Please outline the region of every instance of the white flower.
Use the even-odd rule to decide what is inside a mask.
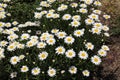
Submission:
[[[47,41],[48,45],[54,45],[56,41],[54,38],[49,39]]]
[[[102,45],[102,47],[101,48],[106,51],[109,51],[110,50],[108,46],[106,45]]]
[[[84,0],[85,3],[89,5],[93,3],[93,0]]]
[[[29,68],[25,65],[21,67],[21,72],[28,72],[29,70]]]
[[[101,48],[98,52],[99,55],[103,57],[105,57],[107,54],[108,53],[104,50],[102,49]]]
[[[72,74],[76,74],[77,72],[77,68],[75,66],[71,66],[68,71]]]
[[[109,19],[110,17],[110,15],[103,15],[103,16],[105,19]]]
[[[83,36],[85,29],[80,29],[82,30],[76,30],[74,31],[74,35],[78,37]]]
[[[40,68],[36,67],[34,68],[33,68],[31,73],[34,75],[39,75],[40,73]]]
[[[18,63],[20,61],[18,56],[13,56],[12,58],[11,56],[10,63],[14,65]]]
[[[53,18],[53,15],[55,15],[51,12],[50,12],[46,14],[46,18]]]
[[[37,48],[45,48],[46,47],[46,43],[44,42],[40,42],[37,44]]]
[[[85,13],[89,12],[88,11],[87,9],[82,8],[78,10],[80,11],[79,12],[84,14]]]
[[[94,4],[96,6],[101,6],[102,5],[100,1],[95,1]]]
[[[88,25],[90,25],[94,23],[94,20],[88,18],[88,19],[85,20],[85,23]]]
[[[6,23],[5,26],[7,27],[11,27],[11,23]]]
[[[60,39],[61,39],[65,38],[67,34],[64,32],[59,32],[55,35]]]
[[[93,24],[94,26],[92,27],[97,28],[101,29],[102,28],[102,24],[97,22]]]
[[[14,34],[12,34],[7,37],[9,41],[10,40],[12,41],[18,38],[18,35]]]
[[[33,16],[37,19],[41,19],[43,14],[42,14],[38,12],[33,13],[36,14]]]
[[[36,44],[32,41],[33,40],[29,41],[26,43],[26,47],[32,47]]]
[[[56,51],[56,53],[60,54],[64,54],[65,52],[65,48],[62,46],[60,46],[55,49]]]
[[[14,51],[16,49],[16,45],[14,44],[9,44],[11,45],[7,46],[7,50],[10,51]]]
[[[58,14],[53,14],[53,18],[59,18],[61,16]]]
[[[70,20],[71,19],[71,15],[69,14],[64,14],[62,18],[64,20]]]
[[[97,14],[101,14],[101,11],[99,10],[94,10],[93,12]]]
[[[23,40],[27,40],[30,36],[29,34],[25,33],[21,35],[21,39]]]
[[[3,40],[3,41],[0,42],[0,46],[4,47],[7,46],[8,42]]]
[[[101,28],[105,31],[109,31],[109,27],[105,25]]]
[[[63,4],[61,4],[59,8],[58,6],[58,11],[63,11],[67,9],[69,7],[67,5]]]
[[[90,75],[90,72],[88,70],[84,70],[83,72],[82,70],[82,74],[87,77],[91,76]]]
[[[110,34],[106,32],[106,33],[103,34],[107,37],[110,37]]]
[[[92,57],[91,58],[91,62],[95,64],[96,65],[100,65],[101,61],[101,58],[99,56],[95,55]]]
[[[17,47],[19,49],[24,49],[25,45],[26,44],[18,44]]]
[[[81,18],[79,15],[75,15],[71,18],[74,20],[75,20],[79,21]]]
[[[4,27],[5,25],[5,23],[1,22],[0,23],[0,28]]]
[[[10,2],[12,0],[3,0],[3,2]]]
[[[92,13],[92,14],[88,16],[89,18],[97,20],[99,19],[98,15]]]
[[[17,21],[13,21],[12,23],[15,27],[18,23]]]
[[[75,20],[71,22],[71,26],[74,27],[79,27],[81,24],[79,21]]]
[[[72,49],[68,50],[67,50],[65,54],[66,56],[67,57],[71,59],[75,57],[76,55],[75,51]]]
[[[48,53],[44,51],[40,53],[39,54],[38,56],[40,60],[44,60],[48,57]]]
[[[86,47],[89,51],[89,49],[92,50],[94,49],[94,45],[91,43],[89,42],[85,44]]]
[[[19,58],[21,60],[25,58],[25,55],[20,55]]]
[[[99,28],[92,28],[92,33],[95,34],[100,34],[101,33],[101,29]]]
[[[10,74],[10,78],[14,78],[17,77],[17,72],[13,72]]]
[[[56,74],[56,69],[52,68],[50,68],[47,72],[50,77],[54,77]]]
[[[78,5],[78,3],[71,3],[70,5],[71,7],[76,8]]]
[[[79,57],[79,58],[83,59],[87,59],[88,57],[88,53],[85,51],[80,51],[78,55]]]
[[[80,7],[85,8],[88,6],[85,4],[80,4]]]
[[[55,34],[58,33],[59,29],[52,29],[52,31],[51,32]]]
[[[50,3],[52,3],[56,1],[57,0],[46,0]]]
[[[68,44],[73,44],[75,40],[72,36],[67,36],[66,38],[65,36],[64,42]]]

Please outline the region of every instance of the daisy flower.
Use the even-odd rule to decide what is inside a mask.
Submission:
[[[92,4],[93,2],[93,0],[84,0],[84,2],[88,5]]]
[[[44,60],[48,57],[48,53],[44,51],[40,53],[39,54],[38,56],[40,60]]]
[[[51,32],[55,34],[59,32],[59,29],[52,29],[52,31]]]
[[[64,20],[70,20],[71,19],[71,15],[69,14],[64,14],[62,18]]]
[[[92,33],[95,34],[100,34],[101,33],[101,29],[99,28],[92,28]]]
[[[88,25],[90,25],[94,23],[94,20],[88,18],[88,19],[85,20],[85,23]]]
[[[74,20],[75,20],[79,21],[81,18],[79,15],[75,15],[71,18]]]
[[[82,30],[76,30],[75,29],[74,34],[76,37],[80,37],[83,36],[85,29],[80,29]]]
[[[53,18],[53,13],[51,12],[46,14],[46,18]]]
[[[109,31],[109,27],[105,25],[102,27],[102,30],[107,31]]]
[[[72,36],[67,36],[66,38],[65,36],[64,42],[68,44],[73,44],[75,40]]]
[[[5,25],[5,23],[1,22],[0,23],[0,28],[4,27]]]
[[[37,19],[41,19],[43,14],[42,14],[38,12],[33,13],[36,14],[33,16]]]
[[[102,24],[97,22],[92,25],[94,26],[92,27],[101,29],[102,28]]]
[[[15,27],[18,23],[17,21],[13,21],[12,23]]]
[[[88,10],[84,8],[80,8],[82,9],[79,9],[79,12],[84,14],[88,12]]]
[[[71,26],[74,27],[79,27],[81,24],[79,21],[75,20],[71,22]]]
[[[32,47],[36,44],[32,41],[29,41],[26,43],[26,47]]]
[[[56,69],[52,68],[50,68],[47,72],[50,77],[54,77],[56,74]]]
[[[31,73],[34,75],[39,75],[40,73],[40,68],[36,67],[32,69]]]
[[[22,41],[23,40],[27,40],[30,36],[29,34],[25,33],[24,32],[21,36]]]
[[[71,3],[70,6],[74,8],[78,7],[78,3]]]
[[[16,45],[14,44],[9,44],[11,45],[7,46],[7,50],[10,51],[14,51],[16,49]]]
[[[75,66],[71,66],[68,71],[72,74],[76,74],[77,72],[77,68]]]
[[[101,11],[99,10],[94,10],[93,12],[97,14],[101,14]]]
[[[106,51],[109,51],[110,50],[108,46],[106,45],[102,45],[102,47],[101,48]]]
[[[94,49],[94,45],[91,43],[89,42],[85,44],[86,47],[89,51],[89,49],[92,50]]]
[[[101,61],[101,58],[99,56],[95,55],[92,57],[91,58],[91,62],[95,64],[96,65],[100,65]]]
[[[80,4],[80,7],[85,8],[88,6],[85,4]]]
[[[21,72],[28,72],[29,70],[29,68],[25,65],[21,67]]]
[[[68,50],[67,50],[65,54],[67,58],[70,58],[71,59],[75,57],[76,55],[75,51],[72,49]]]
[[[110,15],[103,15],[103,16],[105,19],[109,19],[110,17]]]
[[[104,50],[102,49],[101,48],[98,52],[99,55],[103,57],[105,57],[107,54],[108,53]]]
[[[45,48],[46,47],[46,43],[44,42],[40,42],[37,44],[37,48]]]
[[[12,58],[11,56],[10,62],[13,66],[14,65],[18,63],[20,61],[18,56],[13,56]]]
[[[55,35],[60,39],[61,39],[65,38],[67,34],[64,32],[59,32]]]
[[[3,41],[0,42],[0,46],[4,47],[7,46],[8,42],[3,40]]]
[[[89,18],[97,20],[99,19],[98,15],[92,13],[92,14],[88,16]]]
[[[60,46],[55,49],[57,54],[64,54],[65,52],[65,48],[62,46]]]
[[[94,4],[96,6],[101,6],[102,5],[100,1],[95,1]]]
[[[88,57],[88,53],[85,51],[80,51],[78,54],[79,58],[83,59],[87,59]]]
[[[87,77],[91,76],[90,75],[90,72],[88,70],[84,70],[83,72],[82,70],[82,74]]]
[[[48,45],[54,45],[56,41],[54,38],[50,38],[52,39],[48,39],[47,42]]]

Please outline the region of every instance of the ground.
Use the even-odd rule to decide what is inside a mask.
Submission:
[[[101,66],[98,70],[99,70],[98,73],[97,79],[98,78],[97,80],[120,80],[120,36],[112,36],[109,40],[109,44],[108,44],[110,48],[110,52],[109,52],[107,57],[103,59],[103,62]]]

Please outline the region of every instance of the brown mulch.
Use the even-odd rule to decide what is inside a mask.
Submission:
[[[110,50],[106,58],[104,58],[102,65],[99,69],[100,71],[97,73],[99,74],[97,78],[99,78],[96,80],[120,80],[120,36],[114,37],[116,36],[112,37],[109,39],[110,43],[109,45],[110,49]]]

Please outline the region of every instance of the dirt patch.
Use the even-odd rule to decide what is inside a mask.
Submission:
[[[109,52],[107,57],[103,59],[103,61],[102,66],[98,69],[98,73],[97,77],[98,79],[96,80],[120,80],[120,36],[118,37],[119,36],[115,37],[111,37],[109,40],[110,42],[109,46],[111,50]]]

